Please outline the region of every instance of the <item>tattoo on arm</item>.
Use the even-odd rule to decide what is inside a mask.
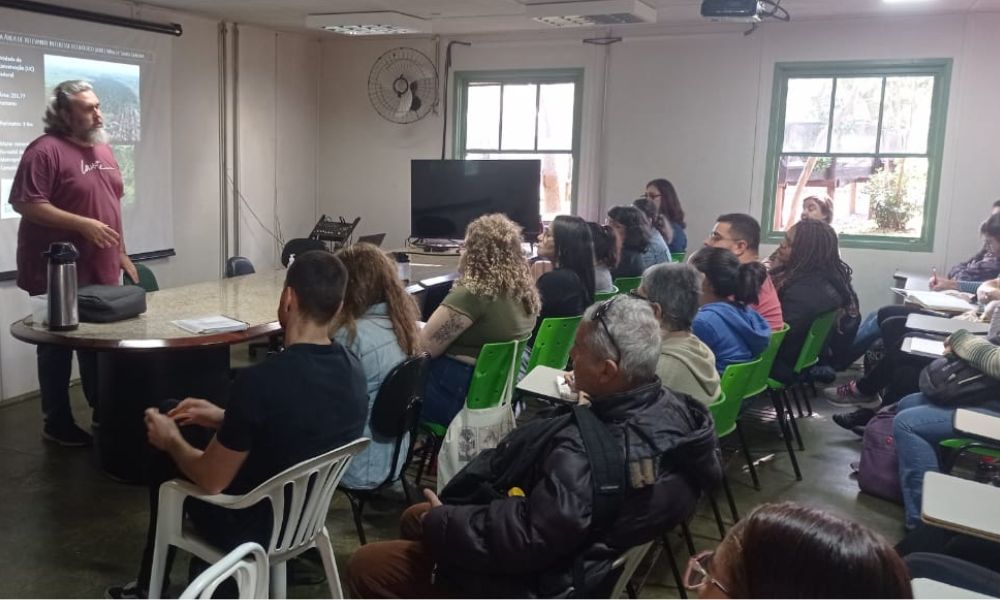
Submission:
[[[444,344],[450,342],[461,333],[464,329],[461,323],[461,317],[452,312],[445,323],[440,326],[431,336],[432,342]]]

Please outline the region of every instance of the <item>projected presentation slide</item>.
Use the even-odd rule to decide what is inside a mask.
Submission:
[[[91,82],[101,102],[105,130],[121,170],[125,186],[123,208],[135,204],[135,149],[141,138],[141,116],[140,95],[141,65],[146,58],[141,51],[107,47],[20,34],[0,32],[0,203],[0,220],[15,219],[19,217],[7,201],[12,183],[21,155],[28,144],[45,132],[42,117],[54,87],[63,80],[80,79]]]

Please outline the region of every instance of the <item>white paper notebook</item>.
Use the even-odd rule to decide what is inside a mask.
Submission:
[[[201,317],[171,321],[172,324],[186,331],[197,334],[230,332],[235,331],[243,331],[248,328],[248,324],[242,321],[237,320],[221,315],[212,315]]]
[[[905,290],[897,288],[892,288],[894,292],[899,293],[908,301],[916,303],[928,309],[950,312],[963,312],[976,308],[974,305],[963,299],[942,292],[911,290]]]
[[[943,341],[916,337],[910,337],[903,340],[902,349],[905,352],[933,356],[943,356],[945,351],[945,345]]]

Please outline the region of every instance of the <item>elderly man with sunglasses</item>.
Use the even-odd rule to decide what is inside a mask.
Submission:
[[[575,387],[590,398],[590,406],[535,419],[514,430],[495,451],[485,451],[450,482],[441,499],[426,489],[427,502],[407,509],[400,524],[404,539],[365,545],[351,558],[347,579],[355,597],[559,597],[571,590],[576,597],[596,597],[609,592],[615,576],[610,564],[628,548],[651,541],[690,516],[700,495],[720,483],[721,470],[712,420],[702,403],[664,388],[655,373],[659,355],[660,325],[649,302],[620,295],[585,311],[572,351]],[[449,489],[481,465],[488,465],[480,485],[489,491],[484,500],[458,502],[449,495]],[[612,510],[597,485],[609,471],[621,482]],[[597,436],[605,446],[601,457],[617,456],[617,460],[599,459],[592,446],[593,436],[583,430],[603,432]]]

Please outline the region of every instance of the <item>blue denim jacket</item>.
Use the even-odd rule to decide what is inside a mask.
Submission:
[[[346,330],[340,329],[334,335],[334,339],[348,348],[358,356],[366,376],[369,401],[369,415],[383,381],[392,369],[406,358],[393,330],[385,302],[373,305],[356,323],[357,333],[353,341],[349,342]],[[370,438],[372,442],[365,450],[353,459],[342,480],[342,486],[353,489],[371,489],[382,483],[389,474],[395,447],[395,438],[387,438],[373,434],[370,422],[366,422],[363,435]],[[405,450],[408,446],[408,435],[402,442],[397,474],[405,457]]]

